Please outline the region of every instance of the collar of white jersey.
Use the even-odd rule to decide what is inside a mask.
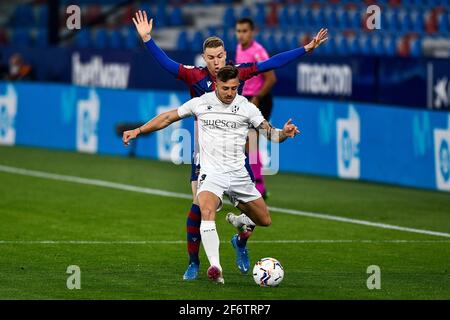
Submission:
[[[225,107],[229,107],[229,106],[241,103],[242,101],[246,99],[245,97],[238,94],[237,93],[235,97],[233,100],[230,104],[226,104],[221,101],[217,95],[216,91],[210,93],[214,95],[214,97],[215,101],[219,103],[221,105]],[[243,98],[245,99],[242,99]]]

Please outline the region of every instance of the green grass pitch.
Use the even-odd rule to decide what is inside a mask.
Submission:
[[[9,173],[0,171],[0,299],[381,299],[450,299],[450,238],[287,214],[272,211],[273,224],[268,228],[257,228],[249,243],[251,261],[270,256],[279,259],[285,269],[285,278],[278,288],[259,288],[250,275],[240,275],[235,265],[234,252],[229,241],[235,230],[224,220],[225,212],[237,210],[227,205],[217,217],[222,265],[224,269],[225,286],[209,283],[206,276],[207,260],[202,247],[200,278],[196,281],[186,282],[181,279],[187,264],[185,236],[185,221],[191,200],[135,192]],[[332,215],[406,227],[450,233],[450,197],[447,193],[303,175],[280,174],[266,178],[271,197],[268,202],[270,206]],[[107,181],[189,194],[189,166],[139,159],[79,154],[70,152],[20,147],[0,147],[0,165]],[[69,290],[66,286],[68,265],[78,265],[81,271],[81,290]],[[381,289],[368,290],[366,284],[370,264],[381,268]],[[279,240],[298,240],[284,243]]]

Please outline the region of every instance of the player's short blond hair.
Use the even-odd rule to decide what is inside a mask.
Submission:
[[[203,46],[203,50],[204,52],[206,48],[210,48],[225,47],[224,44],[223,40],[218,37],[214,36],[210,37],[209,37],[204,41]]]

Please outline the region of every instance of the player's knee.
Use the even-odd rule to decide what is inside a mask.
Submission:
[[[267,227],[271,225],[272,223],[270,216],[266,218],[265,218],[263,222],[263,226]]]
[[[213,210],[210,208],[201,208],[201,214],[202,220],[214,220],[215,210]]]
[[[267,227],[271,225],[272,223],[271,217],[270,216],[267,211],[267,215],[262,218],[260,222],[261,222],[261,226]]]

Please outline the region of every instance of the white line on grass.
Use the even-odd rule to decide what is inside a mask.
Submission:
[[[110,241],[88,240],[0,240],[0,245],[3,244],[9,245],[13,244],[30,245],[59,245],[63,244],[86,245],[151,245],[155,244],[159,245],[164,244],[185,244],[187,241],[179,240],[150,240],[138,241],[140,240],[132,241]],[[327,240],[321,239],[323,240],[252,240],[252,244],[321,244],[337,244],[335,243],[343,244],[347,243],[352,244],[381,244],[385,243],[392,244],[430,243],[434,244],[439,243],[450,243],[450,240],[331,240],[333,239]],[[227,241],[221,241],[221,243],[230,243]]]
[[[0,165],[0,172],[3,172],[22,175],[75,183],[97,186],[115,189],[154,195],[186,199],[191,199],[192,195],[173,192],[124,184],[95,179],[84,178],[80,177],[65,175],[51,173],[26,169]],[[369,226],[378,228],[394,230],[450,238],[450,233],[439,232],[422,229],[418,229],[368,221],[318,213],[306,212],[298,210],[274,207],[268,207],[272,211],[301,216],[349,223]]]

